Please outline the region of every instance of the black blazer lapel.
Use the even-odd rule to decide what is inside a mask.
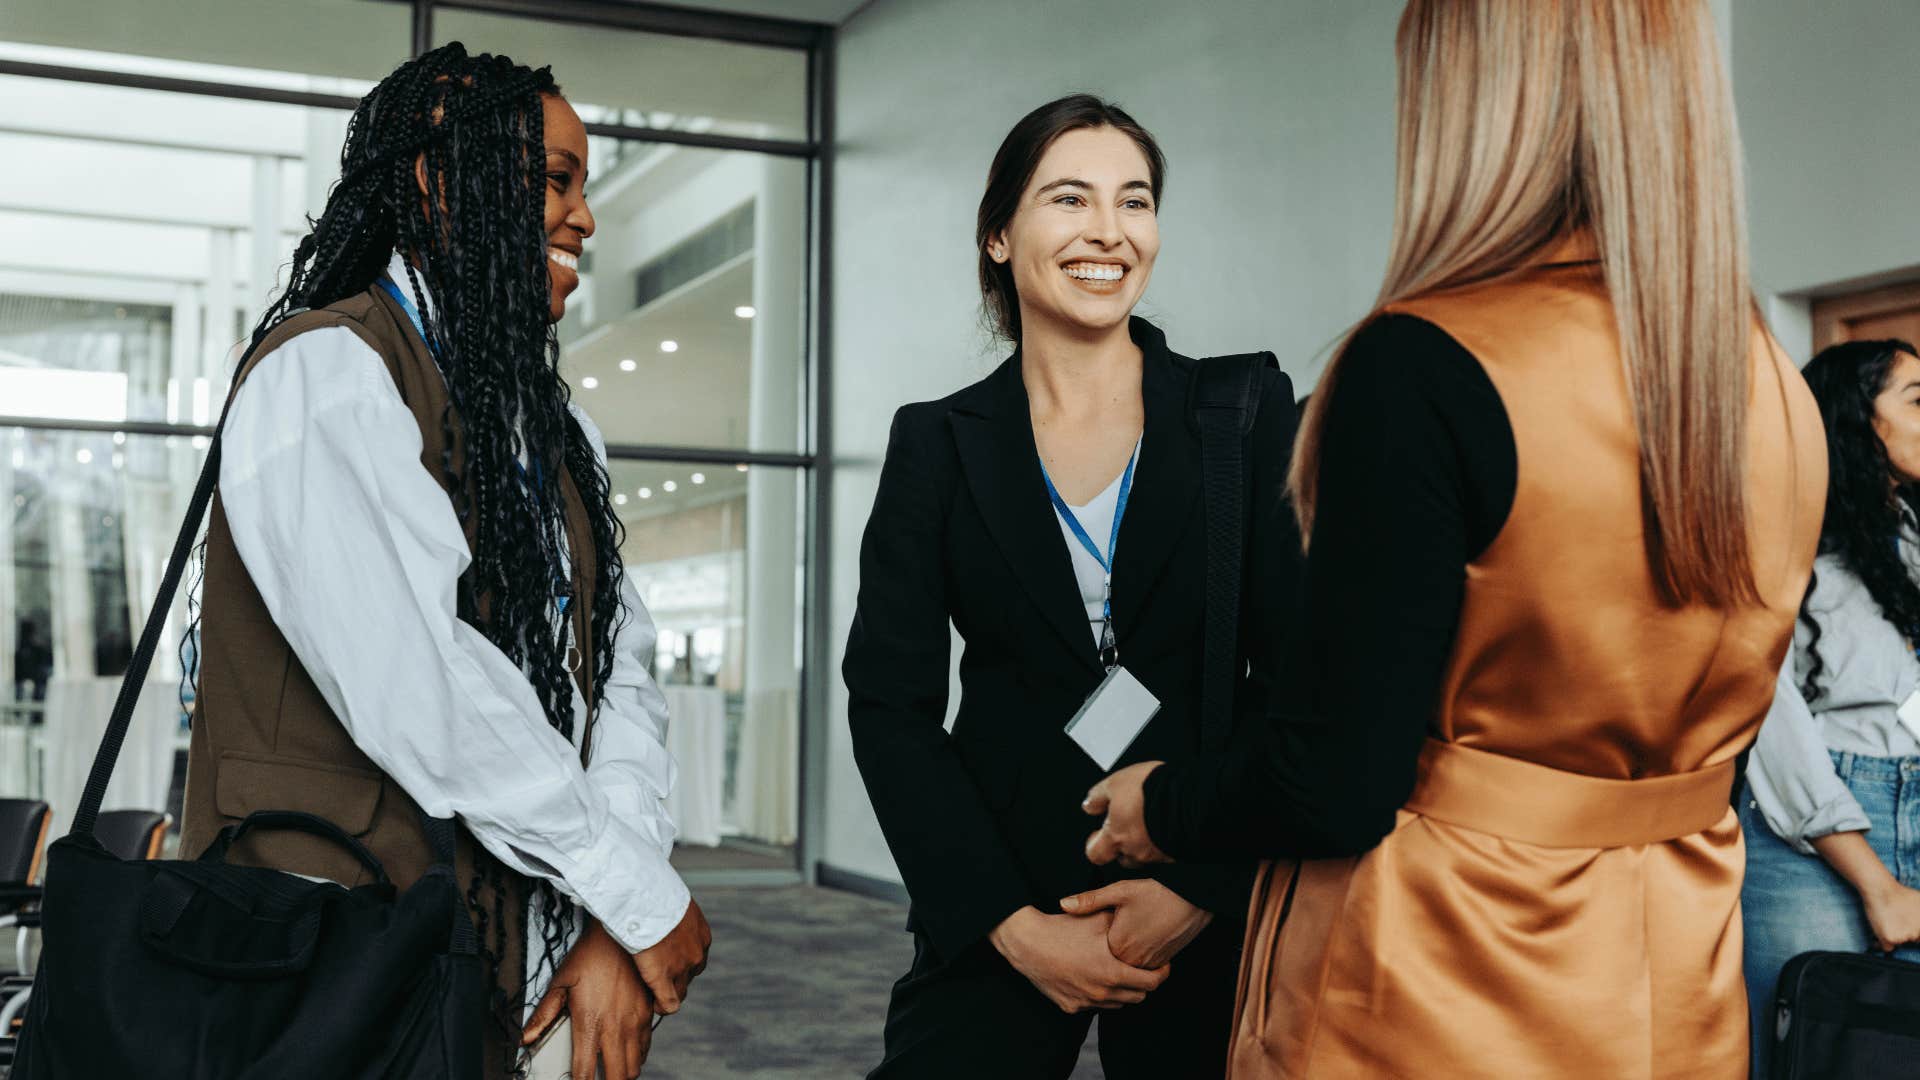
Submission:
[[[983,397],[971,407],[959,406],[948,415],[967,484],[989,532],[1050,626],[1060,635],[1069,652],[1094,673],[1101,670],[1069,554],[1044,484],[1017,359],[1010,359],[987,380]]]
[[[1145,424],[1139,458],[1115,557],[1113,595],[1114,619],[1124,664],[1125,641],[1155,583],[1195,518],[1200,476],[1198,441],[1187,422],[1187,382],[1185,372],[1176,366],[1159,330],[1137,317],[1132,322],[1132,335],[1143,351],[1142,388]]]

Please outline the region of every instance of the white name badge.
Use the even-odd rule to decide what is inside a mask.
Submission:
[[[1105,771],[1109,771],[1159,709],[1160,701],[1123,667],[1115,666],[1066,725],[1066,733]]]
[[[1897,715],[1903,724],[1916,739],[1920,741],[1920,691],[1916,691],[1907,698],[1897,711]]]

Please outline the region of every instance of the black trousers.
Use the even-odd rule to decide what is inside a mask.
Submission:
[[[1107,1080],[1211,1080],[1225,1074],[1243,928],[1236,920],[1217,920],[1173,960],[1170,977],[1141,1004],[1114,1010],[1070,1015],[1062,1012],[985,941],[948,964],[936,957],[923,936],[916,935],[914,966],[894,987],[885,1029],[885,1058],[868,1080],[938,1080],[946,1077],[1000,1080],[1064,1080],[1071,1075],[1090,1028],[1098,1020],[1100,1060]]]

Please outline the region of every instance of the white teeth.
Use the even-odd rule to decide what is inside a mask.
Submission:
[[[570,253],[555,249],[549,249],[549,259],[571,270],[578,271],[578,258]]]
[[[1068,275],[1082,280],[1103,281],[1119,281],[1124,273],[1124,267],[1112,264],[1073,263],[1063,268]]]

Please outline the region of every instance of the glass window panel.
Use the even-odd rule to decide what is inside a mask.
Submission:
[[[524,18],[483,12],[441,9],[435,12],[433,24],[436,43],[460,41],[470,50],[504,53],[520,63],[552,67],[557,81],[587,121],[759,138],[802,139],[807,137],[807,55],[804,51]]]
[[[0,504],[8,527],[0,530],[0,728],[0,796],[39,796],[70,812],[163,571],[204,456],[205,439],[0,428]],[[159,810],[174,782],[174,753],[185,746],[181,648],[189,613],[183,597],[172,609],[109,801],[131,799]]]
[[[701,466],[615,459],[609,472],[626,533],[623,559],[659,630],[652,668],[670,702],[669,741],[681,768],[674,806],[692,865],[789,866],[798,824],[797,800],[805,473],[776,467]],[[84,779],[84,765],[161,573],[205,449],[198,438],[13,430],[0,431],[0,504],[10,509],[10,527],[0,533],[0,720],[0,795],[64,796]],[[131,768],[155,770],[160,791],[171,783],[171,749],[180,739],[181,636],[188,621],[184,599],[175,605],[142,711],[144,753]]]
[[[0,4],[0,56],[35,62],[329,93],[361,94],[410,53],[411,13],[409,5],[351,0],[90,0],[83,2],[13,2]]]
[[[348,112],[41,79],[0,76],[0,158],[16,166],[0,171],[0,414],[207,423],[242,339],[277,286],[308,213],[318,213],[334,176]],[[35,379],[65,384],[52,398],[11,392]],[[121,375],[117,390],[81,375]]]
[[[776,467],[705,466],[615,459],[609,468],[615,502],[627,530],[622,558],[659,631],[652,668],[670,702],[669,744],[680,766],[674,804],[683,850],[675,862],[700,867],[770,865],[788,868],[799,821],[797,803],[802,570],[805,473]]]
[[[611,443],[703,446],[790,453],[805,448],[806,163],[798,158],[595,139],[590,149],[590,198],[597,225],[582,265],[582,282],[560,327],[564,373]]]
[[[21,309],[51,300],[136,309],[144,321],[124,332],[159,335],[142,370],[98,360],[82,370],[117,370],[129,375],[126,398],[85,415],[205,423],[208,388],[224,384],[239,343],[280,281],[306,217],[322,208],[346,125],[347,112],[0,75],[0,157],[29,167],[0,171],[0,368],[59,365],[23,345],[25,336],[96,335],[100,325],[22,328]],[[610,441],[617,444],[691,445],[793,453],[807,446],[805,349],[807,166],[801,159],[594,138],[590,192],[598,224],[562,333],[565,371]]]

